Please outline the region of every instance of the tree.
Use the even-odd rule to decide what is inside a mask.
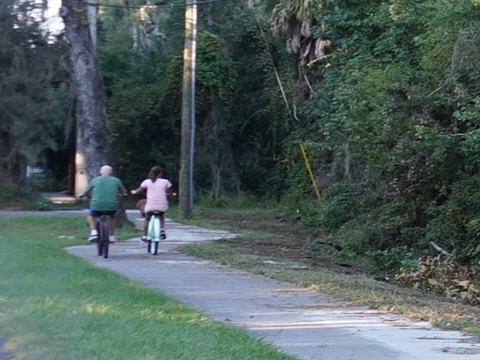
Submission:
[[[65,34],[69,49],[68,54],[65,58],[65,64],[70,74],[76,101],[76,156],[75,160],[76,176],[75,193],[78,194],[84,190],[89,180],[98,174],[100,167],[111,162],[111,147],[107,131],[107,118],[103,80],[100,74],[86,12],[86,3],[82,0],[63,0],[60,14],[65,22]]]
[[[318,26],[318,21],[315,15],[314,11],[328,6],[328,1],[316,0],[283,0],[274,7],[271,17],[272,27],[274,33],[286,39],[286,48],[289,53],[297,54],[299,58],[299,64],[298,99],[301,103],[311,92],[311,85],[305,69],[307,66],[321,59],[326,54],[327,48],[331,45],[331,41],[313,32],[313,29]]]
[[[245,191],[268,196],[274,191],[277,197],[283,187],[285,171],[275,169],[281,160],[280,154],[284,135],[291,132],[291,121],[285,108],[273,66],[278,63],[286,95],[290,98],[295,94],[295,56],[286,54],[279,40],[269,35],[267,22],[263,21],[262,26],[266,33],[265,39],[251,9],[238,3],[225,2],[200,6],[196,94],[196,117],[194,186],[197,191],[207,191],[218,197]],[[108,96],[109,129],[119,170],[127,183],[137,184],[139,174],[144,174],[154,163],[163,166],[169,179],[178,184],[180,124],[182,101],[182,60],[181,55],[184,37],[184,7],[161,7],[148,9],[149,17],[155,20],[160,36],[150,34],[145,46],[132,35],[132,23],[137,18],[131,16],[130,9],[103,9],[99,16],[99,58]],[[273,39],[275,43],[268,49],[268,43]]]
[[[55,78],[59,55],[55,50],[57,44],[49,44],[40,30],[39,21],[33,14],[35,3],[31,1],[18,1],[10,0],[0,2],[0,30],[3,34],[0,38],[0,87],[2,94],[0,101],[0,182],[5,183],[22,183],[26,180],[26,165],[35,165],[42,160],[45,150],[54,148],[56,144],[52,137],[53,128],[50,113],[54,105],[52,99],[53,83]]]

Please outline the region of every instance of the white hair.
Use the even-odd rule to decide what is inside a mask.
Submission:
[[[102,166],[100,170],[100,174],[103,176],[108,176],[112,174],[112,167],[108,165],[103,165],[105,166]]]

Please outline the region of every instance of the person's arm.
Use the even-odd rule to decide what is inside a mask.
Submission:
[[[173,193],[172,187],[168,187],[166,191],[169,196],[175,196],[178,194],[174,192]]]
[[[135,195],[138,194],[139,194],[145,191],[145,188],[144,188],[140,186],[140,187],[135,190],[131,190],[131,194]]]
[[[119,194],[122,196],[127,196],[128,194],[127,190],[125,188],[122,183],[120,183]]]
[[[83,193],[78,195],[79,198],[82,198],[91,193],[91,192],[93,188],[88,188],[87,186],[87,188]]]

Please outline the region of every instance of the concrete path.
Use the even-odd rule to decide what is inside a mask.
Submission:
[[[152,287],[203,312],[216,320],[244,328],[285,352],[306,360],[384,360],[388,359],[403,360],[480,360],[480,344],[478,339],[453,331],[441,331],[424,322],[415,321],[361,307],[344,306],[334,298],[293,286],[289,284],[258,276],[207,261],[184,255],[176,250],[179,245],[236,236],[231,233],[178,224],[167,221],[167,240],[162,242],[159,255],[155,256],[146,253],[146,245],[139,243],[137,239],[132,239],[112,245],[108,260],[97,256],[95,246],[91,244],[67,248],[68,252],[85,259],[99,267],[105,268]],[[130,217],[135,217],[135,213],[130,213]],[[134,219],[138,224],[142,219]]]
[[[12,358],[9,353],[6,349],[5,346],[5,342],[3,338],[1,336],[0,339],[0,360],[7,360],[12,359]]]

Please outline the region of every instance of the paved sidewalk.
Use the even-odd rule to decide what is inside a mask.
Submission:
[[[68,252],[85,259],[100,267],[114,271],[128,278],[145,284],[198,309],[216,320],[244,328],[287,353],[294,355],[303,360],[384,360],[388,359],[403,360],[480,360],[480,344],[478,340],[454,331],[441,331],[424,322],[415,321],[361,307],[344,306],[334,298],[277,281],[230,268],[213,262],[184,255],[176,250],[179,245],[187,243],[206,241],[235,236],[231,233],[184,225],[167,221],[167,240],[162,242],[159,255],[155,256],[146,253],[146,245],[139,243],[136,238],[114,244],[107,259],[97,256],[95,246],[91,244],[67,248]],[[142,219],[134,219],[138,224]],[[135,217],[134,212],[128,215]]]

